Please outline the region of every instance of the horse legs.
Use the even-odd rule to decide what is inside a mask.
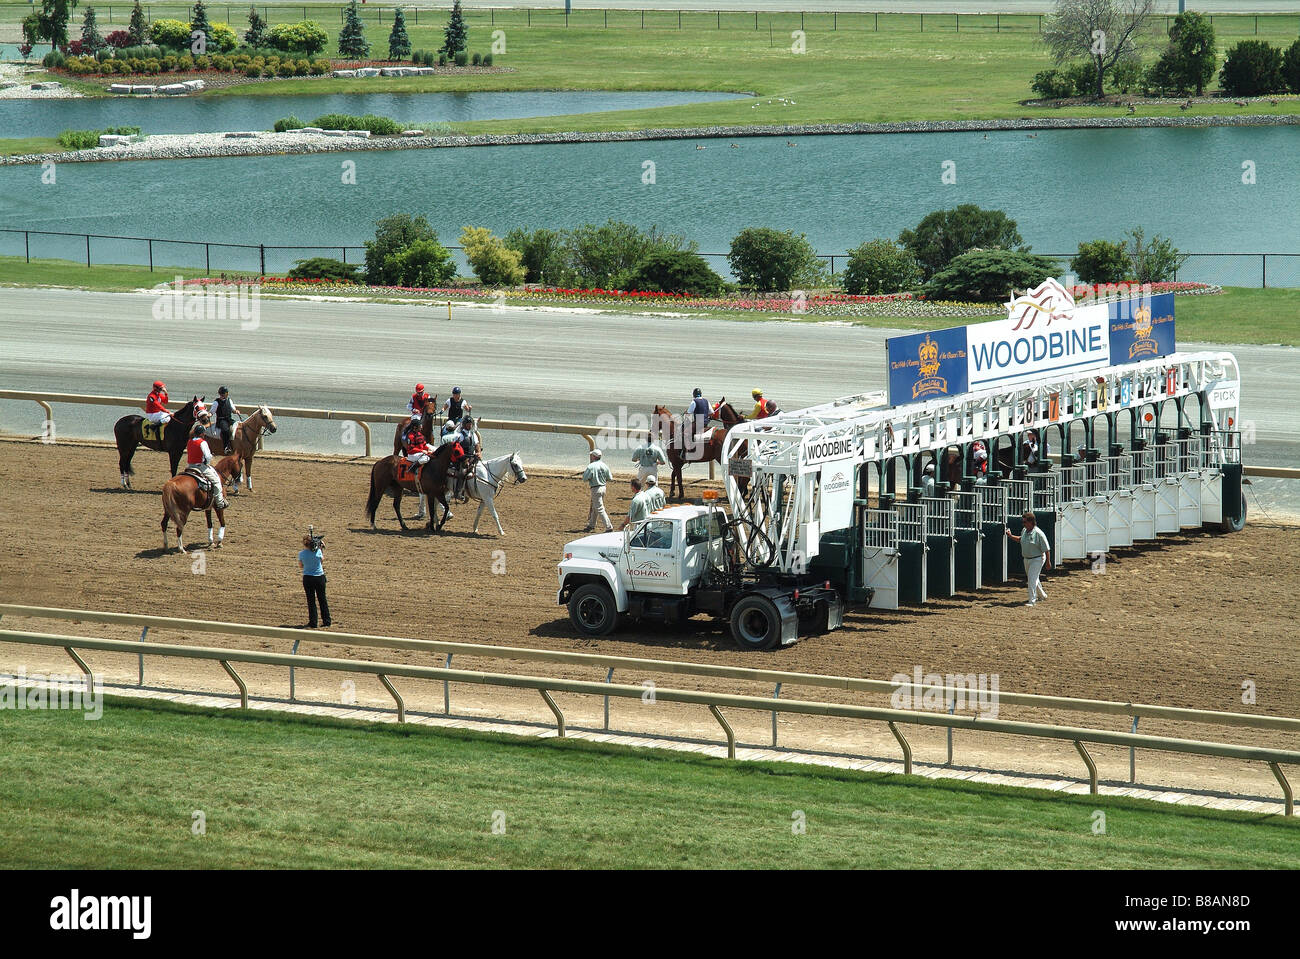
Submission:
[[[163,537],[163,547],[164,553],[169,547],[167,527],[170,517],[165,508],[161,524],[161,526]]]
[[[480,503],[474,526],[474,531],[476,534],[479,521],[485,507],[489,510],[492,518],[498,527],[499,535],[504,536],[506,535],[500,521],[499,516],[495,507],[494,497],[491,493],[487,493]]]
[[[400,487],[395,491],[393,500],[395,513],[400,525],[403,530],[407,530],[408,528],[400,511],[400,505],[403,495],[402,489]]]
[[[226,530],[224,516],[224,510],[218,509],[216,511],[218,522],[218,530],[215,544],[212,543],[212,511],[210,508],[205,514],[208,522],[209,532],[209,543],[216,548],[220,548],[223,544]]]
[[[253,488],[251,478],[251,462],[252,456],[250,455],[242,460],[244,470],[243,470],[247,491],[252,492]]]

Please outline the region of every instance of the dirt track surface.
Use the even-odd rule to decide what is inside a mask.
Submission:
[[[326,572],[335,628],[350,632],[556,649],[887,679],[897,673],[997,673],[1001,690],[1300,717],[1300,665],[1294,629],[1300,613],[1300,528],[1251,526],[1232,537],[1194,531],[1109,555],[1103,576],[1079,562],[1045,581],[1051,601],[1026,610],[1018,582],[905,611],[853,611],[840,631],[765,654],[737,650],[720,624],[699,617],[681,631],[632,623],[601,642],[578,639],[555,600],[555,567],[565,542],[581,534],[588,497],[577,476],[531,475],[526,486],[507,489],[499,506],[507,537],[499,538],[487,517],[473,536],[474,506],[460,506],[441,535],[399,531],[388,499],[380,506],[378,531],[371,531],[362,516],[370,464],[260,457],[254,466],[255,490],[234,499],[225,547],[186,556],[161,551],[159,487],[167,475],[164,456],[143,451],[136,456],[136,492],[119,490],[113,450],[0,441],[0,601],[297,627],[306,619],[296,555],[308,522],[326,535]],[[798,718],[781,724],[813,746],[879,745],[885,755],[896,755],[887,732],[852,730],[847,721]],[[1284,734],[1143,723],[1142,732],[1296,747]],[[548,716],[535,695],[504,695],[493,708],[481,687],[456,692],[457,712],[502,713],[501,702],[540,722]],[[1208,760],[1195,781],[1224,789],[1250,781],[1266,796],[1276,791],[1265,769],[1243,774],[1240,764]],[[172,660],[150,666],[150,681],[200,682],[196,688],[229,688],[218,668]],[[61,651],[0,646],[0,670],[68,667]],[[588,669],[456,658],[454,666],[604,679]],[[441,665],[423,654],[325,645],[303,648],[305,653]],[[1074,714],[1029,714],[1004,708],[1000,716],[1127,729],[1127,720]],[[157,635],[157,641],[270,649],[279,646],[235,637]],[[1031,744],[1048,767],[1080,773],[1069,744]],[[283,671],[249,670],[254,693],[285,695]],[[138,639],[138,633],[83,624],[49,623],[50,631]],[[337,696],[338,677],[300,678],[299,695]],[[762,742],[770,719],[760,713],[735,723],[742,738]],[[717,737],[708,714],[683,719],[678,733]],[[135,682],[134,658],[102,657],[106,671]],[[1115,749],[1102,775],[1127,778],[1127,751]],[[854,700],[831,690],[786,689],[784,697]],[[599,701],[586,700],[569,721],[599,722]],[[627,509],[626,484],[615,481],[609,512]],[[201,514],[186,527],[191,547],[207,538]],[[942,733],[918,730],[913,744],[939,748]],[[1168,756],[1141,760],[1148,783]],[[1242,683],[1254,682],[1259,702],[1242,705]],[[385,702],[378,688],[357,693],[361,702]],[[422,696],[441,710],[441,688],[431,686]],[[730,685],[731,691],[771,695],[772,690]],[[6,628],[33,628],[28,620],[4,619]],[[659,677],[659,685],[687,685],[683,677]],[[616,716],[634,711],[634,705],[618,703]],[[984,751],[996,758],[1006,739]],[[981,752],[958,749],[959,762]]]

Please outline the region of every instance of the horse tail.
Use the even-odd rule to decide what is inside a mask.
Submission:
[[[115,441],[119,455],[119,472],[126,475],[134,475],[131,463],[137,444],[134,437],[135,422],[139,417],[128,415],[119,419],[114,426]]]
[[[369,494],[365,509],[366,516],[371,525],[374,525],[378,506],[382,498],[382,492],[378,479],[381,462],[377,462],[372,469]]]
[[[165,531],[168,518],[174,522],[179,530],[180,525],[178,505],[176,499],[178,486],[170,480],[163,485],[162,494],[164,513],[162,524]]]

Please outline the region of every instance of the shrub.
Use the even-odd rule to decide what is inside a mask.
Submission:
[[[329,129],[342,130],[368,130],[374,135],[394,135],[402,132],[404,125],[392,119],[371,114],[357,116],[345,114],[327,114],[319,117],[314,121],[313,126]]]
[[[740,232],[732,241],[727,258],[732,272],[743,286],[763,291],[786,291],[799,287],[820,285],[825,280],[823,267],[812,246],[803,234],[796,235],[791,231],[782,232],[769,228],[748,228]]]
[[[1085,97],[1091,97],[1095,95],[1097,82],[1097,65],[1092,59],[1069,65],[1063,72],[1063,79],[1071,86],[1074,96]]]
[[[100,130],[66,130],[58,135],[58,143],[65,148],[75,150],[94,148],[98,146],[100,134],[138,135],[141,131],[139,127],[113,127]]]
[[[257,64],[251,63],[243,67],[242,71],[246,77],[255,78],[260,76],[263,68]]]
[[[1139,284],[1173,281],[1187,257],[1174,248],[1170,239],[1155,235],[1147,243],[1143,228],[1136,227],[1126,235],[1127,242],[1126,251],[1128,257],[1130,274]]]
[[[1031,91],[1042,99],[1063,99],[1073,95],[1073,87],[1069,80],[1063,76],[1061,71],[1054,69],[1049,69],[1036,74],[1031,85]]]
[[[110,46],[118,50],[123,49],[132,45],[132,40],[130,35],[127,31],[121,30],[111,32],[104,37],[105,42]]]
[[[1282,92],[1284,87],[1282,68],[1282,52],[1264,41],[1252,40],[1242,40],[1228,51],[1227,58],[1220,71],[1220,85],[1224,92],[1232,96],[1256,96]]]
[[[1111,88],[1125,94],[1137,89],[1142,85],[1144,74],[1141,59],[1135,56],[1119,61],[1107,74],[1106,82],[1110,84]]]
[[[209,49],[214,49],[218,52],[225,53],[234,50],[238,42],[238,38],[234,30],[226,22],[212,22],[209,27],[207,35],[207,45]]]
[[[196,59],[188,54],[176,56],[175,67],[176,71],[190,71],[196,68]],[[214,63],[214,60],[209,60],[208,63]]]
[[[149,27],[149,37],[154,44],[163,47],[188,49],[190,44],[190,24],[179,20],[163,18],[153,21]]]
[[[1055,275],[1058,269],[1057,262],[1050,258],[1019,251],[995,249],[969,251],[952,259],[946,268],[935,274],[926,285],[925,290],[929,298],[975,302],[1004,302],[1014,289],[1027,289],[1037,285],[1045,278]]]
[[[275,71],[276,75],[282,77],[286,77],[293,76],[295,72],[295,62],[291,59],[284,59],[278,66]]]
[[[163,70],[169,72],[175,70],[177,65],[177,57],[171,53],[161,59],[161,65]],[[206,69],[207,65],[207,57],[202,57],[198,59],[202,61],[200,69]]]
[[[329,70],[329,62],[321,60],[315,60],[310,63],[310,74],[314,76],[324,75]]]
[[[455,53],[454,61],[456,66],[461,67],[467,66],[469,61],[469,54],[465,51],[462,50]]]
[[[579,284],[590,287],[621,287],[635,268],[647,255],[656,250],[694,250],[694,246],[679,235],[663,234],[656,226],[645,232],[629,223],[610,219],[604,224],[586,223],[571,231],[566,238],[569,260]]]
[[[143,61],[143,72],[153,74],[161,72],[161,66],[160,61],[156,58],[150,58]]]
[[[80,57],[86,54],[88,51],[83,41],[79,40],[73,40],[67,46],[67,55],[71,57]]]
[[[295,116],[291,114],[287,117],[279,119],[274,123],[273,128],[274,132],[283,132],[301,129],[306,125]]]
[[[446,54],[440,53],[437,60],[437,66],[445,66],[447,63],[447,58]]]
[[[853,295],[864,294],[873,295],[894,293],[912,289],[920,283],[920,270],[915,258],[909,251],[898,246],[894,241],[887,239],[876,239],[849,251],[848,263],[842,275],[842,281],[845,291]]]
[[[233,67],[233,62],[231,58],[219,55],[211,58],[211,64],[213,69],[220,71],[230,71]],[[182,70],[187,69],[183,61],[180,66]]]
[[[975,248],[987,249],[996,248],[1028,252],[1013,220],[1000,210],[984,210],[974,204],[962,204],[950,210],[941,210],[930,213],[912,230],[903,230],[898,241],[915,256],[924,278],[928,279],[945,268],[953,258]]]
[[[674,293],[703,296],[716,296],[723,291],[723,279],[705,263],[697,253],[683,250],[669,250],[659,249],[651,252],[632,270],[623,286],[626,290]]]
[[[493,55],[490,53],[483,55],[482,61],[482,65],[486,67],[492,66],[493,60]]]
[[[1284,53],[1282,63],[1282,77],[1291,93],[1300,94],[1300,39],[1296,39]]]
[[[525,283],[541,283],[554,286],[569,285],[574,274],[569,265],[569,256],[564,233],[548,229],[540,229],[530,232],[519,227],[510,231],[504,238],[505,245],[521,254],[521,264],[525,271]]]
[[[63,53],[53,49],[42,58],[42,65],[49,69],[56,69],[63,68],[66,63],[66,59]]]
[[[471,62],[473,66],[479,66],[481,63],[481,54],[477,52],[472,54]]]
[[[323,51],[328,41],[328,34],[312,20],[305,20],[295,24],[276,24],[267,33],[267,41],[271,47],[284,52],[293,53],[319,54]]]
[[[398,285],[410,287],[435,287],[445,285],[455,278],[456,267],[450,252],[435,239],[418,240],[386,261],[385,269],[397,278],[393,281]]]
[[[492,235],[488,228],[465,226],[462,231],[460,242],[466,258],[471,268],[480,281],[486,286],[517,286],[523,283],[526,275],[519,252],[506,246],[502,239]]]
[[[437,286],[455,276],[455,267],[448,250],[442,247],[425,217],[399,214],[377,220],[375,238],[366,242],[365,271],[367,283],[374,285]]]
[[[1070,269],[1085,283],[1121,283],[1128,277],[1131,267],[1129,257],[1124,244],[1103,240],[1079,243],[1077,255],[1070,261]]]
[[[337,259],[326,257],[317,257],[296,261],[288,276],[295,279],[326,279],[337,282],[357,284],[362,282],[361,269],[360,265],[345,263]]]

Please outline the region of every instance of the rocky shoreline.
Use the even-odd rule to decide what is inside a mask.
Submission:
[[[295,132],[280,133],[260,132],[231,138],[224,133],[154,135],[130,145],[60,153],[0,157],[0,165],[125,160],[144,160],[324,153],[328,152],[612,142],[655,141],[868,134],[1066,130],[1075,129],[1300,125],[1300,114],[1281,115],[1060,118],[862,123],[793,124],[740,127],[712,126],[707,127],[646,129],[627,131],[404,136],[367,139]]]

